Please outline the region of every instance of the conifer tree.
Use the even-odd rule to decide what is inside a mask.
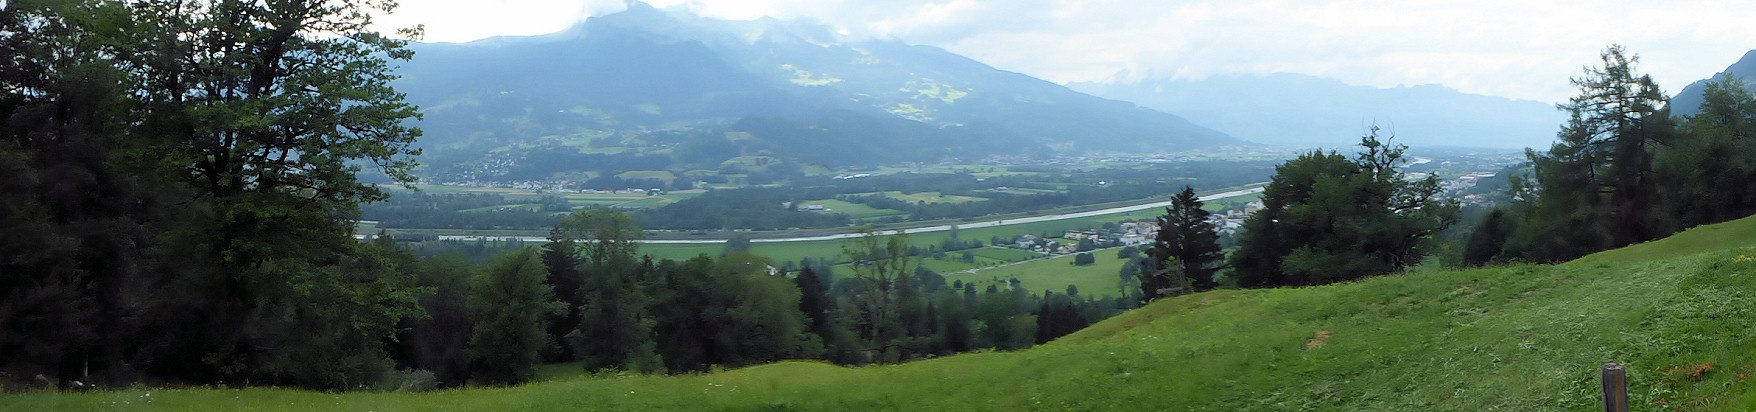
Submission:
[[[1143,295],[1147,300],[1163,296],[1163,290],[1184,286],[1184,277],[1188,280],[1188,287],[1194,290],[1208,290],[1218,285],[1213,278],[1215,267],[1223,258],[1218,242],[1217,226],[1209,219],[1210,213],[1203,209],[1204,204],[1195,193],[1192,187],[1186,186],[1172,201],[1172,205],[1166,208],[1166,213],[1158,218],[1159,228],[1153,243],[1147,251],[1147,269],[1152,273],[1142,279]]]
[[[1638,57],[1627,55],[1621,45],[1612,45],[1601,53],[1603,68],[1586,67],[1585,76],[1571,79],[1580,94],[1557,106],[1570,116],[1558,135],[1559,140],[1544,154],[1527,149],[1527,156],[1534,164],[1538,195],[1530,217],[1511,241],[1515,257],[1544,262],[1570,259],[1592,252],[1648,240],[1663,232],[1654,210],[1659,200],[1653,163],[1655,147],[1670,138],[1673,129],[1664,106],[1668,99],[1649,76],[1635,72]]]

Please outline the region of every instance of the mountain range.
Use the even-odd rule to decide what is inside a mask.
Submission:
[[[1410,147],[1510,148],[1548,148],[1565,116],[1549,103],[1463,93],[1443,86],[1432,85],[1386,88],[1350,85],[1337,80],[1301,74],[1277,73],[1266,75],[1236,75],[1214,76],[1199,80],[1182,80],[1160,77],[1131,82],[1073,83],[1072,88],[1103,97],[1135,102],[1147,107],[1174,113],[1242,139],[1265,144],[1300,146],[1354,145],[1373,124]]]
[[[1041,156],[1056,152],[1129,151],[1159,152],[1244,143],[1235,138],[1168,113],[1080,93],[1054,83],[994,68],[936,47],[912,45],[894,40],[849,40],[821,24],[796,20],[722,21],[633,2],[627,11],[592,18],[561,32],[538,36],[498,37],[466,43],[424,43],[413,45],[417,57],[403,65],[396,87],[423,109],[423,145],[435,172],[462,178],[539,178],[568,170],[613,169],[713,170],[749,157],[767,158],[756,163],[838,167],[983,158],[998,155]]]
[[[1740,81],[1746,89],[1756,89],[1750,80],[1752,76],[1756,76],[1756,50],[1750,50],[1739,60],[1711,78],[1699,80],[1688,85],[1678,92],[1673,98],[1669,107],[1673,116],[1689,116],[1698,113],[1700,105],[1704,102],[1704,93],[1707,82],[1718,81],[1723,75],[1730,74]]]

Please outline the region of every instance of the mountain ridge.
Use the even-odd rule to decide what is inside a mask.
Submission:
[[[1547,148],[1565,117],[1548,103],[1462,93],[1441,85],[1421,85],[1386,88],[1352,85],[1331,78],[1283,72],[1264,75],[1226,75],[1191,81],[1152,76],[1130,84],[1118,81],[1069,83],[1069,87],[1095,95],[1132,102],[1163,111],[1173,112],[1245,140],[1278,145],[1344,145],[1357,143],[1360,135],[1373,125],[1395,133],[1400,141],[1413,146],[1503,148]]]
[[[532,148],[595,147],[663,154],[684,142],[650,138],[654,132],[689,132],[696,141],[734,133],[735,155],[799,159],[808,154],[775,143],[797,137],[765,135],[736,127],[753,119],[790,124],[773,130],[828,129],[817,137],[880,150],[872,156],[835,158],[824,166],[872,165],[883,162],[928,162],[1002,155],[1042,156],[1054,152],[1129,151],[1162,152],[1245,142],[1182,118],[1129,103],[1087,95],[1041,79],[998,69],[937,47],[913,45],[894,40],[847,40],[825,26],[798,20],[717,20],[637,3],[624,12],[591,18],[567,29],[546,35],[497,37],[465,43],[416,43],[416,58],[404,64],[397,87],[423,108],[427,137],[422,143],[442,161],[518,162],[517,155],[497,156]],[[944,143],[929,147],[906,147],[848,139],[884,137],[827,127],[820,122],[866,117],[854,122],[907,131],[915,142]],[[674,159],[681,164],[712,166],[714,159]]]
[[[1742,82],[1745,88],[1756,90],[1751,80],[1751,76],[1756,76],[1756,50],[1749,50],[1739,60],[1730,65],[1725,69],[1706,79],[1698,80],[1686,86],[1673,96],[1669,106],[1670,111],[1673,116],[1690,116],[1699,112],[1699,106],[1705,101],[1704,94],[1706,84],[1712,81],[1718,81],[1723,75],[1730,74]]]

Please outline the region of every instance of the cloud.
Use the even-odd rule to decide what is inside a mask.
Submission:
[[[1746,29],[1742,16],[1756,15],[1756,2],[1688,1],[1660,2],[1612,1],[1446,0],[1381,1],[1209,0],[650,0],[657,7],[682,7],[706,16],[731,19],[812,18],[853,37],[888,38],[942,47],[997,67],[1058,82],[1132,80],[1145,76],[1197,79],[1220,74],[1302,73],[1336,78],[1349,83],[1382,87],[1439,83],[1467,92],[1555,102],[1574,94],[1567,79],[1597,61],[1598,50],[1617,42],[1642,56],[1643,67],[1669,92],[1719,71],[1756,45],[1756,31]],[[494,34],[534,34],[559,30],[580,18],[623,10],[623,1],[489,0],[450,5],[448,0],[405,0],[404,9],[427,23],[432,40],[457,41]]]

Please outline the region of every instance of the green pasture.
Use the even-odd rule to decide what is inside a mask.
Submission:
[[[1560,265],[1518,265],[1382,276],[1317,287],[1213,291],[1161,299],[1052,342],[1021,351],[972,353],[887,365],[847,367],[812,361],[791,361],[718,372],[675,376],[572,373],[563,365],[543,369],[548,380],[512,387],[476,387],[428,392],[322,392],[277,388],[224,389],[143,387],[88,392],[0,394],[0,410],[412,410],[586,410],[845,411],[849,410],[1060,411],[1160,410],[1179,411],[1582,411],[1601,410],[1600,365],[1611,361],[1627,365],[1630,402],[1634,410],[1756,410],[1756,270],[1756,218],[1694,229],[1667,239],[1601,253]]]
[[[820,199],[801,202],[801,205],[812,204],[822,204],[829,210],[823,213],[840,213],[847,214],[849,218],[857,221],[881,217],[906,215],[907,212],[893,209],[875,208],[864,204],[849,202],[837,199]]]
[[[1048,289],[1062,294],[1069,284],[1077,287],[1081,295],[1094,297],[1119,296],[1118,286],[1120,270],[1126,260],[1116,258],[1116,249],[1103,249],[1092,252],[1097,262],[1089,265],[1072,265],[1073,255],[1062,255],[1011,265],[983,268],[972,273],[948,274],[947,281],[961,280],[967,283],[975,282],[980,290],[997,281],[1001,285],[1013,278],[1019,279],[1023,288],[1037,295]]]

